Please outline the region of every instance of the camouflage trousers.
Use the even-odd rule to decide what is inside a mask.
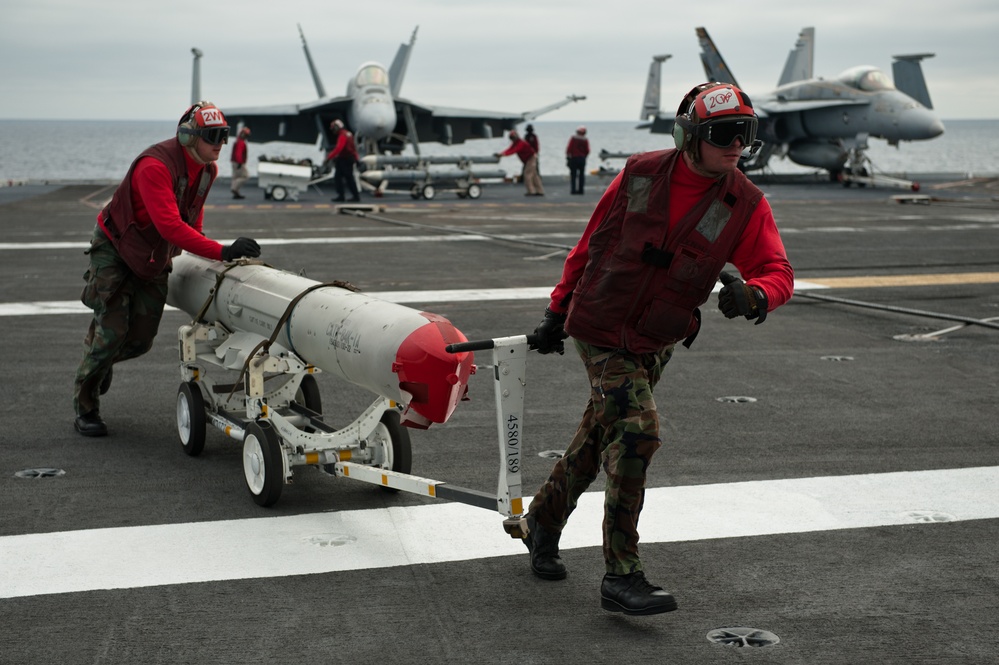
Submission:
[[[112,244],[98,225],[95,229],[88,251],[90,265],[84,276],[85,284],[80,301],[95,312],[84,340],[84,354],[76,375],[74,394],[74,409],[78,415],[99,409],[99,387],[114,363],[140,356],[150,350],[161,319],[167,292],[167,273],[148,281],[137,278],[120,257]]]
[[[639,536],[637,527],[644,500],[647,469],[654,453],[660,447],[659,424],[653,390],[673,352],[672,345],[655,353],[631,354],[622,350],[610,350],[576,341],[575,345],[585,365],[591,388],[591,394],[575,436],[530,505],[529,510],[543,527],[555,533],[560,533],[582,494],[597,476],[602,466],[606,476],[603,528],[603,549],[607,573],[622,575],[642,570],[638,549]]]

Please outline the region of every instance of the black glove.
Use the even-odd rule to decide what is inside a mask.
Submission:
[[[554,352],[564,355],[564,339],[568,336],[564,330],[566,315],[553,312],[546,307],[544,318],[534,331],[534,340],[529,343],[529,349],[536,350],[542,354],[548,354]]]
[[[744,281],[726,272],[720,273],[720,279],[724,286],[720,291],[718,303],[719,310],[729,319],[741,315],[748,319],[757,319],[757,325],[763,322],[766,318],[767,304],[766,294],[761,289],[747,285]]]
[[[242,257],[248,257],[252,258],[260,256],[260,248],[257,242],[251,238],[239,237],[230,245],[222,248],[222,261],[230,262]]]

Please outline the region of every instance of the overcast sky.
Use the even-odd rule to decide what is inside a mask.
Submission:
[[[0,6],[0,118],[173,120],[186,108],[191,96],[192,46],[202,50],[202,96],[222,107],[305,102],[316,98],[295,23],[301,23],[328,94],[343,94],[347,80],[362,62],[376,59],[388,67],[399,44],[420,27],[401,95],[417,103],[517,112],[534,109],[575,93],[589,98],[544,117],[552,121],[637,120],[651,55],[672,53],[663,70],[662,107],[671,111],[688,88],[704,79],[694,27],[705,26],[741,85],[752,97],[773,88],[801,28],[815,27],[815,74],[829,79],[853,65],[876,65],[890,74],[892,55],[931,52],[937,56],[922,63],[934,105],[942,119],[999,118],[999,1],[983,0],[881,2],[854,0],[820,3],[785,0],[676,2],[569,0],[275,0],[139,2],[132,0],[5,0]]]

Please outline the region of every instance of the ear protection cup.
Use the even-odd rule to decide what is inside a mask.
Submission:
[[[672,132],[676,148],[681,151],[687,149],[695,132],[695,128],[687,115],[678,115],[674,120]]]
[[[180,121],[177,131],[177,138],[180,145],[185,146],[193,144],[196,137],[191,130],[194,130],[194,117],[198,110],[202,108],[203,103],[199,103],[193,105],[185,112]]]

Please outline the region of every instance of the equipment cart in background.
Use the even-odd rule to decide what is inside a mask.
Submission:
[[[294,160],[286,158],[269,158],[261,156],[258,165],[258,186],[264,190],[264,199],[281,202],[290,199],[296,202],[300,193],[309,187],[332,178],[332,173],[324,171],[319,167],[314,165],[311,160]]]

